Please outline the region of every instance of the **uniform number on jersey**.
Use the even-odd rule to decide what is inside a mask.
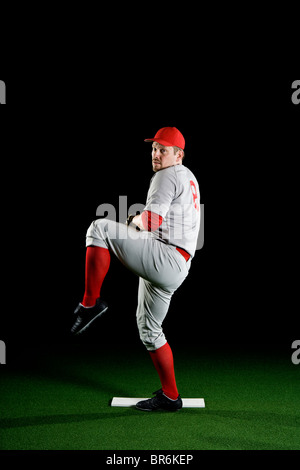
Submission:
[[[190,182],[192,194],[193,196],[193,203],[196,210],[199,211],[199,201],[196,187],[195,183],[191,180]]]

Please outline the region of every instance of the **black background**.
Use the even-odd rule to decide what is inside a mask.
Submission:
[[[282,47],[281,21],[264,20],[261,10],[248,29],[246,24],[250,11],[238,18],[236,9],[232,15],[234,26],[228,20],[231,14],[226,4],[226,16],[219,8],[211,16],[188,9],[185,17],[183,5],[162,19],[161,7],[138,15],[136,5],[113,6],[114,12],[72,8],[38,12],[34,6],[33,25],[26,18],[32,14],[27,3],[25,16],[19,7],[13,16],[13,28],[7,28],[4,10],[1,31],[0,77],[7,85],[7,106],[1,106],[0,125],[1,184],[1,292],[0,337],[7,344],[7,363],[28,361],[27,348],[39,353],[41,345],[69,344],[68,334],[72,313],[84,292],[85,233],[100,204],[111,203],[117,207],[120,195],[127,195],[129,203],[144,202],[152,173],[149,146],[142,141],[163,126],[176,126],[183,132],[187,143],[185,164],[194,172],[200,184],[201,201],[205,206],[205,240],[203,249],[197,252],[188,278],[174,296],[165,324],[165,332],[174,352],[180,347],[196,351],[220,349],[225,356],[228,351],[279,351],[290,359],[292,342],[299,337],[298,292],[298,146],[300,106],[291,103],[291,84],[297,77],[293,68],[296,56],[282,60],[294,42]],[[105,344],[109,350],[132,348],[144,355],[135,324],[137,279],[112,258],[111,268],[103,287],[103,295],[111,306],[99,329],[89,332],[83,343]],[[267,29],[273,23],[277,34],[270,36]],[[293,26],[289,15],[289,30]]]
[[[92,66],[87,62],[75,68],[59,57],[55,71],[44,64],[27,70],[16,68],[1,76],[7,87],[7,106],[1,110],[2,198],[2,303],[0,338],[6,342],[8,354],[21,354],[25,347],[47,343],[54,344],[70,341],[68,333],[73,310],[82,298],[84,290],[85,234],[100,204],[109,203],[118,208],[119,196],[128,196],[128,205],[144,203],[152,174],[150,145],[143,141],[164,126],[176,126],[184,134],[186,141],[186,165],[195,173],[200,185],[201,201],[205,206],[205,246],[197,252],[188,278],[174,296],[165,324],[166,335],[173,346],[234,350],[278,349],[289,353],[291,344],[299,335],[299,320],[294,303],[297,286],[293,266],[297,266],[298,254],[296,220],[296,143],[300,109],[291,102],[291,85],[295,78],[282,78],[268,69],[230,66],[225,71],[213,63],[211,67],[191,66],[179,67],[154,60],[140,66],[122,59],[113,62],[113,67],[103,60]],[[113,258],[102,292],[110,307],[102,328],[88,334],[88,341],[104,343],[113,348],[140,347],[135,320],[138,279]]]

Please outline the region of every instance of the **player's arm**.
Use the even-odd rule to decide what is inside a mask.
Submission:
[[[144,211],[139,216],[132,217],[131,222],[141,229],[148,231],[154,231],[158,229],[169,210],[170,206],[176,195],[177,181],[176,175],[174,171],[164,173],[158,172],[152,180],[147,199],[147,203]]]
[[[136,225],[138,227],[142,230],[146,230],[143,224],[142,219],[142,215],[140,214],[138,215],[136,215],[132,220],[132,224]]]
[[[144,211],[140,214],[136,216],[132,219],[132,223],[134,224],[142,230],[150,231],[154,231],[157,230],[162,223],[163,222],[163,218],[159,215],[153,212],[149,211],[145,210],[147,211]]]

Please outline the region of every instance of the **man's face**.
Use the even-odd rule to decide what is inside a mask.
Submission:
[[[182,156],[179,150],[175,155],[173,147],[167,147],[160,144],[156,142],[153,142],[152,147],[152,163],[153,171],[156,172],[174,165],[181,164],[182,160]]]

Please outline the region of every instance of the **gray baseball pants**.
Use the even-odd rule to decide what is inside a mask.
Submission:
[[[109,249],[123,264],[127,268],[139,276],[138,301],[136,316],[140,338],[147,350],[152,351],[162,347],[167,341],[163,332],[162,323],[168,311],[172,295],[187,277],[190,266],[191,260],[187,262],[174,246],[166,244],[156,239],[151,232],[143,231],[137,231],[134,227],[103,219],[97,219],[89,226],[86,237],[86,246],[93,245]]]

